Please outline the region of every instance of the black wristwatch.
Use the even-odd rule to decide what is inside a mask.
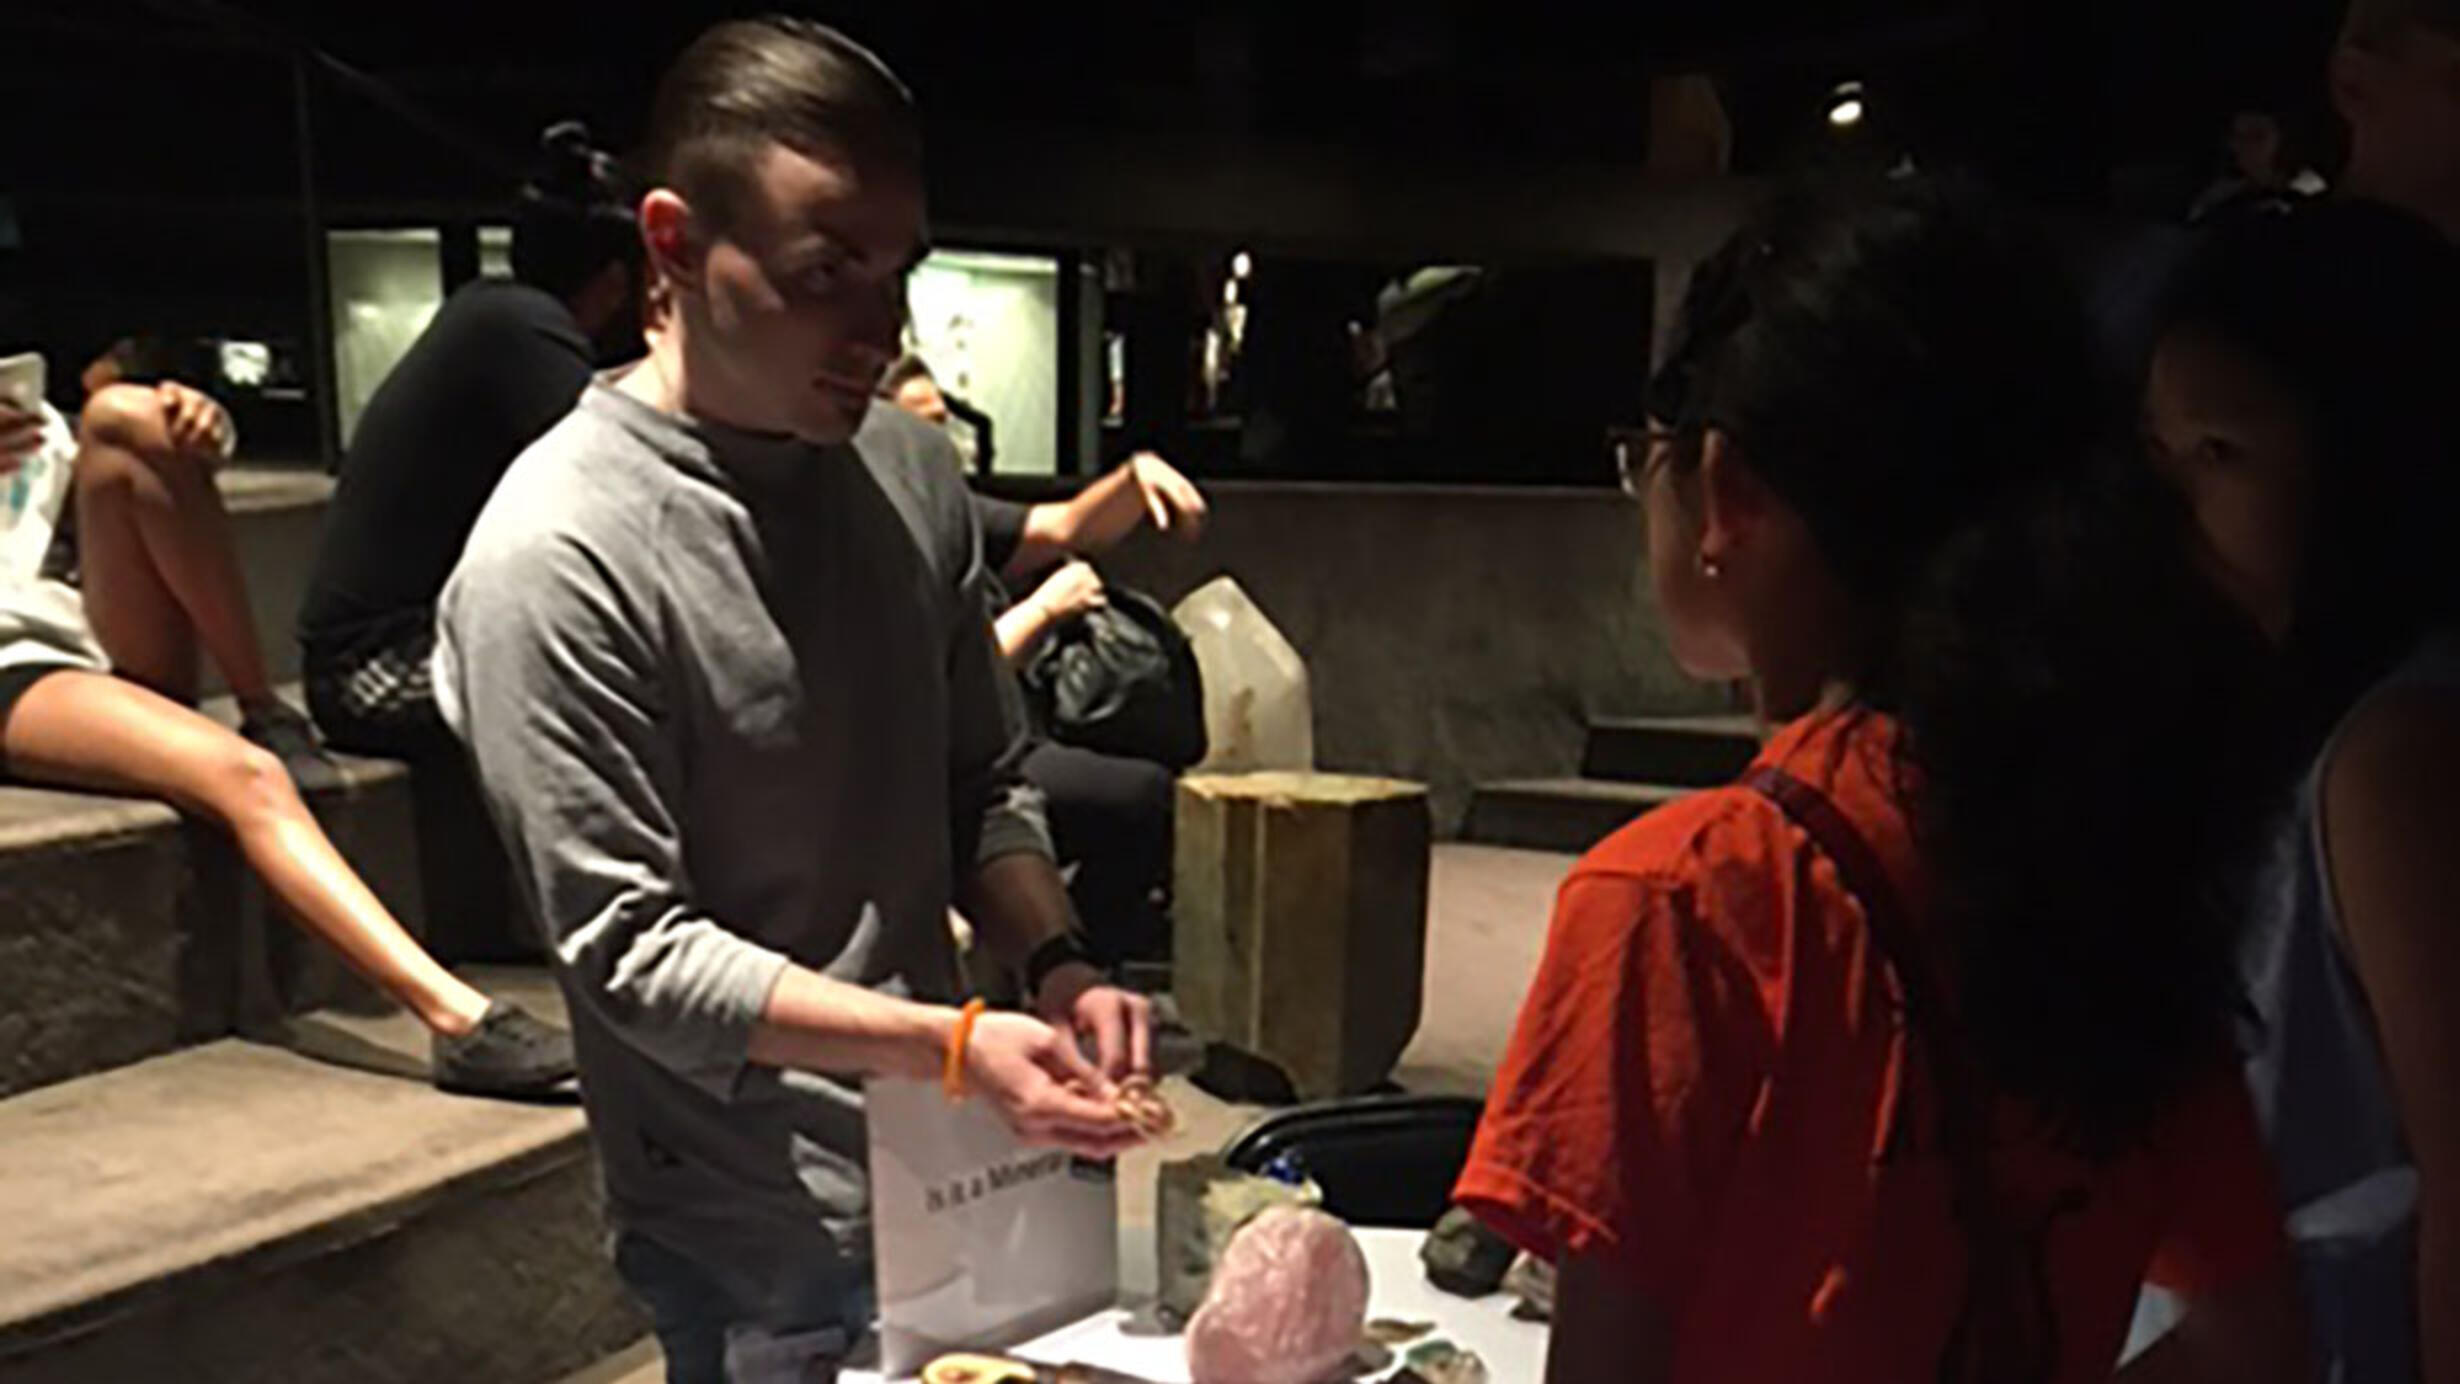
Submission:
[[[1052,972],[1064,965],[1075,962],[1094,966],[1093,958],[1073,932],[1065,932],[1047,939],[1034,948],[1023,964],[1023,976],[1028,1004],[1039,1001],[1043,983]]]

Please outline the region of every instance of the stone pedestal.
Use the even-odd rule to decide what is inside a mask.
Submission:
[[[1423,785],[1383,779],[1287,772],[1186,777],[1179,784],[1176,840],[1174,993],[1183,1018],[1198,1034],[1263,1058],[1281,1068],[1302,1100],[1363,1092],[1387,1078],[1421,1018],[1431,832],[1427,793]]]

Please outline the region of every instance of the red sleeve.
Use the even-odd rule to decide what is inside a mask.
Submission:
[[[2234,1062],[2218,1066],[2189,1092],[2177,1112],[2157,1133],[2154,1152],[2161,1160],[2170,1197],[2168,1218],[2146,1275],[2152,1282],[2190,1300],[2224,1290],[2281,1264],[2288,1255],[2281,1208],[2268,1154],[2239,1070]]]
[[[1723,940],[1697,914],[1692,890],[1677,881],[1575,873],[1558,900],[1545,954],[1526,998],[1455,1196],[1460,1203],[1532,1254],[1555,1260],[1573,1252],[1599,1255],[1623,1267],[1655,1302],[1679,1311],[1694,1276],[1732,1157],[1763,1083],[1773,1041],[1751,977]]]

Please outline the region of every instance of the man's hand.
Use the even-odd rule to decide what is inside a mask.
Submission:
[[[12,474],[24,466],[42,446],[44,428],[43,418],[39,412],[20,409],[10,402],[0,401],[0,477]]]
[[[968,1086],[996,1107],[1012,1131],[1027,1143],[1056,1147],[1089,1157],[1110,1159],[1142,1142],[1144,1137],[1122,1112],[1110,1083],[1082,1058],[1069,1032],[1027,1015],[986,1012],[975,1021],[964,1056]]]
[[[220,404],[200,391],[174,381],[164,381],[154,388],[162,407],[166,431],[173,446],[181,453],[206,457],[218,462],[224,457],[225,439],[229,436],[230,419]]]
[[[1071,560],[1045,580],[1030,598],[1044,613],[1046,626],[1055,626],[1090,611],[1107,605],[1107,595],[1101,578],[1094,568],[1080,560]]]
[[[1200,539],[1210,511],[1201,492],[1190,480],[1155,453],[1145,452],[1130,458],[1125,467],[1146,514],[1157,530],[1190,543]]]
[[[1052,968],[1035,999],[1035,1008],[1050,1024],[1092,1043],[1102,1074],[1112,1083],[1137,1075],[1150,1075],[1152,1007],[1147,998],[1112,986],[1098,970],[1079,961]]]

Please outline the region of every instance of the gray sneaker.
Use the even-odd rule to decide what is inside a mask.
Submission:
[[[523,1098],[550,1094],[577,1074],[570,1034],[541,1021],[516,1005],[500,1000],[492,1001],[477,1027],[458,1038],[435,1034],[432,1043],[431,1082],[439,1090],[464,1095]]]
[[[241,736],[278,757],[302,793],[313,794],[339,788],[343,782],[340,769],[324,748],[311,720],[301,711],[277,699],[248,709],[238,731]]]

